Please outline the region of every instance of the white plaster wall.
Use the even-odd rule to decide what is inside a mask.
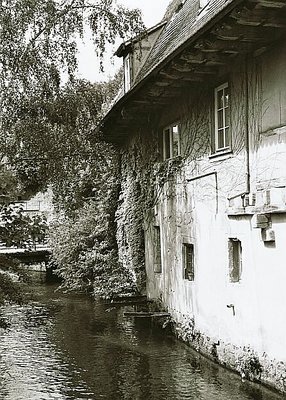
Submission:
[[[278,183],[285,185],[286,183],[286,125],[272,130],[269,134],[261,134],[259,146],[255,155],[254,163],[252,169],[256,175],[256,183],[265,188],[272,188],[274,179]],[[286,62],[285,67],[286,69]]]
[[[152,270],[152,254],[147,254],[146,260],[148,280],[147,287],[147,293],[152,298],[162,298],[164,303],[179,323],[185,315],[194,317],[197,329],[215,341],[219,340],[239,346],[249,346],[263,356],[264,351],[269,357],[286,361],[286,314],[283,309],[286,302],[286,292],[284,287],[286,280],[285,256],[286,230],[286,216],[274,216],[272,226],[276,235],[275,245],[266,245],[261,238],[261,230],[252,228],[250,216],[235,217],[229,218],[223,213],[217,214],[207,205],[200,201],[192,210],[194,227],[189,227],[189,237],[194,238],[195,252],[195,281],[188,281],[183,278],[183,271],[181,250],[182,246],[182,236],[186,235],[186,230],[176,225],[176,210],[172,211],[173,217],[167,228],[162,222],[162,255],[163,269],[161,274],[155,274]],[[228,266],[228,237],[236,237],[242,242],[242,273],[240,283],[231,283],[229,279]],[[160,220],[165,222],[169,215],[166,205],[160,208]],[[228,304],[234,304],[235,316],[231,308],[227,308]]]
[[[202,154],[196,159],[186,160],[181,172],[176,175],[174,185],[170,182],[165,183],[157,208],[156,219],[161,228],[162,264],[162,273],[154,273],[152,226],[147,227],[145,232],[146,248],[147,291],[149,298],[160,299],[178,323],[182,323],[186,318],[195,320],[195,329],[214,342],[220,341],[237,349],[251,349],[262,359],[267,359],[272,368],[271,377],[264,380],[271,385],[282,361],[286,364],[286,315],[285,311],[286,297],[286,254],[285,250],[286,236],[286,127],[282,124],[266,132],[260,131],[261,127],[271,123],[269,113],[258,109],[266,106],[258,101],[261,89],[259,85],[252,89],[254,93],[252,100],[258,103],[249,105],[256,111],[250,117],[251,134],[250,143],[251,190],[256,194],[257,207],[265,206],[266,190],[270,190],[270,205],[279,209],[279,214],[270,214],[271,227],[275,233],[275,242],[263,242],[260,229],[253,226],[251,214],[227,216],[228,202],[227,198],[246,190],[247,161],[244,140],[244,117],[237,114],[236,129],[233,133],[236,146],[234,154],[215,158]],[[242,242],[242,272],[240,281],[236,283],[229,282],[228,238],[237,237]],[[190,281],[183,279],[182,244],[185,238],[194,244],[195,258],[195,280]],[[265,64],[269,70],[264,69],[262,76],[271,83],[270,76],[279,76],[286,67],[286,51],[279,56],[279,63],[270,62],[271,54],[263,55]],[[263,85],[269,98],[275,98],[278,86],[276,81],[272,84]],[[187,180],[215,171],[217,175],[218,193],[214,174],[191,181]],[[284,81],[279,90],[285,89],[279,107],[283,108],[286,90]],[[237,90],[241,77],[233,85]],[[226,306],[233,304],[235,315],[231,308]],[[186,128],[185,135],[191,134]],[[254,207],[251,212],[259,212]]]

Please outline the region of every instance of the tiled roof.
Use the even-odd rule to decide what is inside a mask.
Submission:
[[[209,22],[230,4],[235,2],[235,0],[211,0],[207,7],[199,13],[199,2],[195,0],[186,0],[182,7],[170,20],[162,32],[155,45],[152,49],[145,63],[136,78],[134,85],[135,86],[151,72],[162,63],[166,60],[177,50],[196,34]]]
[[[154,72],[164,66],[178,52],[191,41],[200,36],[204,29],[209,27],[210,23],[222,14],[224,10],[228,9],[230,5],[239,3],[243,0],[210,0],[206,8],[199,11],[199,0],[186,0],[182,2],[183,6],[167,22],[160,35],[157,39],[149,54],[146,58],[145,62],[139,70],[133,83],[130,90],[124,94],[123,90],[117,97],[114,102],[106,113],[103,121],[107,119],[114,109],[121,106],[126,100],[133,96],[133,93],[142,86],[143,82]],[[165,16],[169,17],[167,8]],[[164,21],[161,21],[162,26]]]
[[[115,102],[102,120],[102,130],[107,139],[121,144],[134,129],[148,121],[151,115],[157,115],[166,105],[171,106],[186,87],[191,90],[199,85],[213,84],[219,72],[223,72],[225,67],[230,67],[237,60],[240,55],[257,57],[268,49],[285,34],[286,8],[286,0],[210,0],[204,9],[199,9],[199,0],[186,0],[173,16],[166,23],[160,32],[148,54],[138,71],[130,90]],[[178,3],[173,1],[174,8],[167,10],[170,15]]]

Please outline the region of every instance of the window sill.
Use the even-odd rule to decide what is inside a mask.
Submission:
[[[258,207],[254,206],[240,207],[229,207],[227,210],[227,214],[229,217],[244,216],[252,216],[255,214],[286,214],[286,205],[281,207],[268,205]]]
[[[156,263],[153,265],[153,271],[155,275],[161,275],[162,273],[162,269],[160,264]]]
[[[233,151],[230,149],[225,149],[227,150],[218,151],[215,153],[211,153],[213,154],[209,155],[209,160],[212,161],[222,160],[227,159],[233,156]]]

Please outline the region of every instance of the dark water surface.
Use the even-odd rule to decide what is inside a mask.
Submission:
[[[124,308],[96,303],[83,296],[62,294],[54,291],[55,286],[41,285],[36,288],[37,300],[26,306],[8,306],[1,309],[2,316],[8,325],[7,329],[0,328],[0,400],[39,400],[50,399],[73,400],[82,399],[143,400],[168,400],[181,399],[210,400],[278,400],[282,397],[251,383],[241,381],[237,375],[233,374],[203,358],[183,344],[166,335],[142,321],[136,321],[123,317]]]

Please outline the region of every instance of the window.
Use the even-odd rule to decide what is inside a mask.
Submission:
[[[233,282],[239,282],[241,277],[242,263],[242,250],[241,241],[235,238],[230,238],[232,239],[229,239],[228,247],[229,253],[229,271],[230,281]]]
[[[158,226],[154,226],[154,272],[159,273],[163,272],[162,271],[161,252],[161,240],[160,227]]]
[[[215,132],[214,143],[215,151],[221,151],[230,149],[230,97],[228,83],[225,83],[215,89]]]
[[[126,92],[130,89],[131,85],[131,57],[129,53],[124,59],[124,91]]]
[[[193,244],[188,244],[184,243],[183,246],[183,275],[184,279],[186,279],[192,281],[194,280],[194,248]]]
[[[165,160],[176,157],[176,156],[180,155],[180,139],[179,126],[178,124],[174,124],[167,127],[163,130],[163,159]]]
[[[273,131],[269,134],[275,133],[275,128],[281,127],[286,125],[286,101],[285,78],[285,65],[284,61],[285,47],[277,47],[272,48],[269,52],[266,57],[262,57],[261,62],[261,80],[257,89],[258,93],[260,90],[261,118],[261,132]],[[276,63],[272,63],[274,59]]]

